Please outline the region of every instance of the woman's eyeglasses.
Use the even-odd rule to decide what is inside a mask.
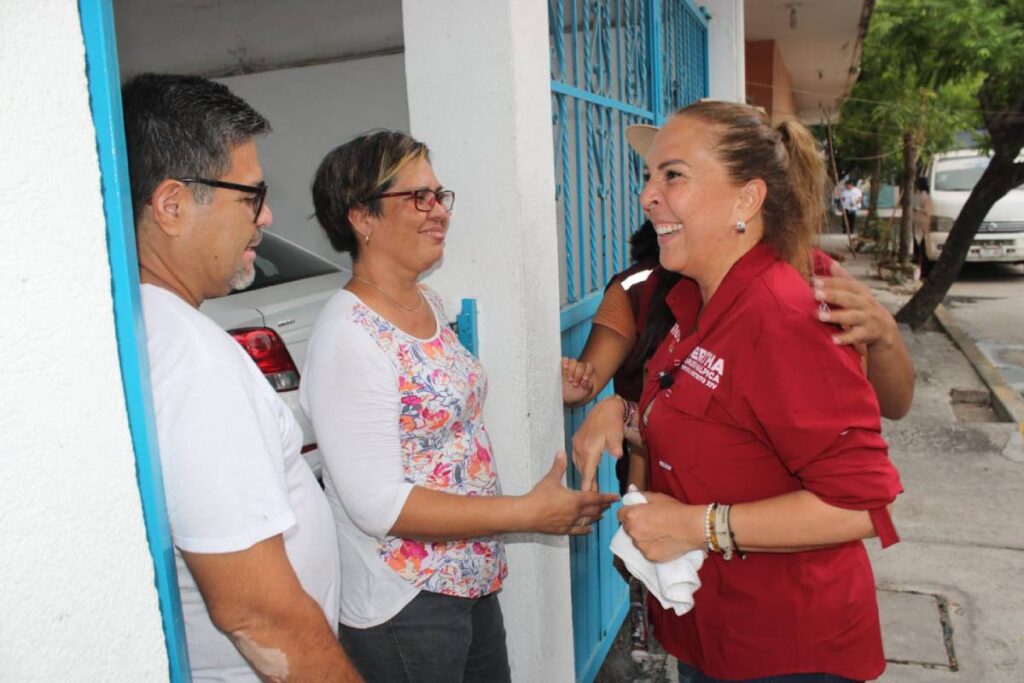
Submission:
[[[415,208],[420,211],[427,212],[431,211],[438,202],[448,212],[452,212],[455,198],[455,193],[450,190],[441,190],[419,189],[408,191],[383,193],[372,196],[370,199],[374,199],[396,197],[413,197]]]

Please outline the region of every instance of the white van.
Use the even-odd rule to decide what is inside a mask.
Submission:
[[[977,150],[962,150],[936,155],[928,169],[927,180],[931,201],[931,216],[928,230],[923,231],[924,265],[926,269],[937,260],[951,228],[972,190],[989,163],[989,156]],[[967,255],[967,262],[1024,263],[1024,189],[1019,187],[1010,191],[993,206],[983,220]],[[914,201],[915,211],[919,210],[923,203]]]

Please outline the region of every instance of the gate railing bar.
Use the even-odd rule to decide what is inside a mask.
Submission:
[[[586,142],[587,178],[586,186],[587,196],[587,235],[589,239],[589,260],[590,288],[588,289],[585,269],[581,268],[581,290],[590,291],[594,289],[594,284],[597,279],[596,242],[596,228],[595,219],[596,207],[594,178],[597,174],[597,163],[594,147],[594,105],[584,102],[585,124],[584,138]],[[583,84],[585,88],[591,84],[590,72],[593,64],[593,42],[591,34],[591,23],[596,33],[597,13],[595,8],[589,13],[585,14],[583,25],[583,41],[584,45],[583,64],[584,79]],[[592,9],[595,4],[588,3]],[[581,232],[581,245],[583,242],[583,237]]]
[[[654,114],[652,110],[639,107],[622,102],[578,88],[560,81],[551,80],[551,89],[557,93],[567,95],[585,102],[612,109],[650,120],[654,121]]]
[[[651,71],[650,96],[651,109],[654,115],[653,120],[654,125],[661,126],[664,122],[663,99],[662,66],[662,32],[660,22],[662,11],[661,0],[651,0],[651,5],[648,17],[648,42],[650,46],[650,67]]]

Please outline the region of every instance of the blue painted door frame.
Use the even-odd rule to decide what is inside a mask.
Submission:
[[[79,10],[85,50],[91,110],[96,134],[112,284],[115,326],[125,399],[136,462],[136,469],[149,548],[153,559],[155,578],[169,664],[169,678],[174,683],[188,683],[191,679],[173,550],[166,510],[149,383],[149,367],[139,292],[138,268],[120,92],[120,80],[111,0],[79,0]]]
[[[628,266],[628,237],[643,221],[636,198],[642,186],[642,160],[625,144],[624,129],[635,122],[661,125],[670,112],[708,95],[707,16],[689,0],[548,0],[551,47],[551,83],[557,192],[563,265],[560,284],[563,303],[561,321],[563,356],[580,356],[604,288],[610,277]],[[596,526],[591,536],[573,538],[570,542],[576,681],[588,683],[594,679],[629,609],[628,588],[612,567],[609,543],[618,526],[612,509]],[[598,483],[602,491],[618,491],[612,460],[606,453],[599,468]],[[590,409],[590,405],[565,412],[566,446]],[[569,485],[579,485],[574,469],[569,473]],[[612,392],[608,386],[599,398]]]

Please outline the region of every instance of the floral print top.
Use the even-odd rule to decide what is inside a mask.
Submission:
[[[458,495],[491,496],[500,494],[497,471],[487,430],[481,420],[488,383],[481,364],[464,348],[452,330],[443,322],[446,318],[439,296],[427,288],[420,286],[429,305],[433,308],[439,329],[431,339],[419,339],[400,330],[360,302],[352,308],[352,318],[387,355],[396,369],[398,398],[401,404],[399,423],[404,479],[414,485]],[[378,557],[400,576],[418,589],[455,596],[474,598],[498,591],[508,571],[502,542],[496,536],[444,542],[427,542],[388,536],[378,543]]]

